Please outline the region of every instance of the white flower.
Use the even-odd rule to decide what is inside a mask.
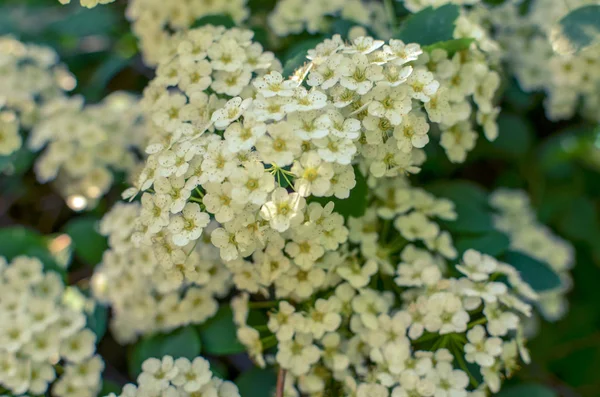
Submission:
[[[301,142],[294,134],[291,125],[287,122],[283,121],[278,123],[267,125],[268,135],[262,137],[256,142],[256,147],[262,160],[266,163],[275,164],[281,167],[291,165],[294,159],[301,151]]]
[[[250,106],[252,102],[251,98],[244,99],[243,101],[241,97],[236,97],[231,99],[226,103],[224,107],[215,111],[211,116],[211,120],[214,124],[216,128],[220,129],[224,129],[232,122],[238,119]]]
[[[484,281],[488,280],[489,276],[497,270],[498,263],[494,258],[488,255],[484,254],[472,249],[467,249],[463,255],[462,264],[456,265],[456,269],[474,281]]]
[[[168,228],[172,235],[173,242],[179,246],[185,246],[188,242],[197,240],[201,236],[203,229],[209,224],[210,220],[209,215],[201,211],[200,206],[196,203],[190,203],[188,202],[182,210],[182,214],[176,216],[171,219]]]
[[[209,382],[212,376],[209,363],[203,357],[197,357],[191,362],[185,358],[178,358],[174,363],[177,375],[171,379],[172,385],[181,386],[188,394],[199,390]]]
[[[296,177],[294,185],[295,189],[301,196],[306,197],[311,195],[318,196],[323,196],[329,190],[331,185],[330,181],[334,174],[333,167],[328,163],[323,162],[319,155],[315,152],[309,152],[303,154],[299,161],[296,161],[290,170]]]
[[[467,332],[467,338],[469,342],[464,346],[465,358],[469,363],[476,363],[482,367],[490,367],[494,364],[495,358],[499,356],[502,352],[502,339],[495,337],[488,338],[486,335],[485,330],[483,326],[478,325]]]
[[[260,215],[266,220],[269,221],[272,228],[280,232],[286,231],[294,222],[301,221],[302,212],[306,204],[305,199],[297,193],[292,193],[288,194],[287,190],[283,188],[276,188],[271,194],[270,200],[261,207]]]
[[[301,314],[295,312],[295,308],[286,301],[281,301],[279,304],[279,308],[277,312],[273,313],[269,313],[268,327],[270,331],[274,333],[279,341],[290,341],[295,333],[301,331],[304,327],[304,320]]]
[[[271,72],[255,79],[252,83],[254,86],[263,97],[267,98],[275,96],[279,96],[290,97],[294,95],[294,89],[297,85],[297,83],[290,80],[283,80],[283,76],[278,71],[271,71]]]
[[[321,356],[321,352],[319,348],[313,344],[313,339],[310,334],[300,333],[301,334],[296,334],[292,340],[280,342],[277,354],[276,355],[276,359],[280,366],[290,371],[293,375],[298,376],[308,373],[311,365],[317,362]]]
[[[233,187],[231,193],[234,200],[244,204],[248,202],[258,205],[262,205],[266,202],[268,194],[275,188],[275,181],[273,176],[265,170],[263,165],[258,162],[253,162],[245,165],[244,168],[237,168],[229,178]]]

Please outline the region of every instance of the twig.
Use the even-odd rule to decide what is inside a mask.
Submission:
[[[286,372],[283,368],[279,368],[277,379],[277,381],[276,392],[275,397],[283,397],[284,395],[284,389]]]

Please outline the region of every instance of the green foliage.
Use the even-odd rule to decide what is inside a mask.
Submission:
[[[550,389],[545,386],[538,384],[523,384],[505,388],[494,396],[501,397],[558,397],[557,393]]]
[[[100,343],[99,342],[105,334],[107,329],[109,311],[107,307],[100,304],[96,303],[94,310],[91,314],[87,314],[86,319],[86,327],[93,331],[96,335],[96,343]]]
[[[455,242],[455,246],[459,254],[462,255],[467,249],[471,248],[492,256],[497,256],[503,254],[509,248],[510,242],[509,238],[505,234],[495,230],[493,230],[483,234],[474,236],[460,236]]]
[[[499,136],[490,145],[495,153],[503,157],[518,158],[525,156],[528,152],[533,142],[533,128],[527,119],[518,115],[504,112],[498,116],[498,122]]]
[[[231,16],[222,14],[212,14],[199,18],[195,20],[191,27],[195,28],[206,25],[223,26],[227,28],[232,28],[236,25]]]
[[[426,46],[441,42],[449,41],[453,39],[453,35],[455,22],[459,15],[459,7],[454,4],[447,4],[436,8],[428,7],[408,17],[401,25],[394,37],[402,40],[406,43],[417,43],[421,45]]]
[[[4,173],[13,176],[19,176],[25,173],[32,165],[35,158],[35,154],[27,149],[26,144],[10,155],[6,156],[0,156],[0,176]]]
[[[311,198],[310,201],[319,203],[324,206],[330,201],[334,203],[334,210],[346,218],[350,217],[360,217],[366,212],[368,201],[367,199],[368,195],[368,186],[365,178],[356,166],[354,167],[356,183],[356,185],[350,192],[350,196],[346,199],[339,199],[335,197],[327,197]]]
[[[85,263],[92,266],[101,262],[103,253],[108,247],[107,239],[98,233],[97,229],[99,220],[92,216],[85,216],[83,217],[75,218],[68,222],[64,230],[71,238],[73,242],[74,254]]]
[[[294,72],[305,64],[308,60],[306,57],[308,50],[312,49],[324,39],[320,36],[305,40],[297,45],[290,48],[287,52],[284,58],[282,59],[283,67],[282,76],[287,77],[292,76]]]
[[[51,24],[47,27],[47,32],[51,34],[56,34],[60,36],[71,37],[80,37],[96,35],[107,35],[118,25],[118,15],[110,9],[105,7],[99,7],[92,9],[87,9],[82,7],[74,8],[74,12],[71,12],[67,18],[63,18]]]
[[[522,279],[532,287],[535,291],[540,292],[556,289],[562,285],[560,278],[548,265],[523,253],[514,251],[509,251],[504,256],[503,261],[515,267],[520,273]]]
[[[462,51],[468,49],[473,42],[476,40],[472,38],[461,38],[445,41],[439,42],[434,44],[423,47],[423,50],[427,52],[431,52],[436,49],[441,49],[445,50],[448,54],[450,56],[454,55],[457,52]]]
[[[64,278],[66,274],[65,269],[59,265],[49,250],[48,245],[48,240],[37,232],[21,226],[14,226],[0,229],[0,256],[5,257],[8,262],[18,256],[29,256],[38,258],[43,264],[46,271],[54,271],[58,273]]]
[[[122,389],[119,385],[114,382],[107,380],[103,380],[102,385],[102,387],[98,395],[99,397],[106,396],[111,393],[115,393],[116,395],[120,395],[122,390]]]
[[[553,46],[556,51],[563,53],[569,53],[576,52],[591,46],[597,45],[600,41],[600,5],[587,5],[571,11],[560,20],[559,24],[555,28],[552,36]]]
[[[480,187],[474,183],[467,181],[442,181],[429,186],[428,190],[432,193],[439,197],[444,197],[454,202],[456,211],[458,218],[454,221],[442,222],[450,232],[474,234],[491,232],[493,229],[491,210],[487,203],[487,193]]]
[[[228,306],[221,306],[215,316],[204,324],[199,329],[199,333],[205,353],[216,355],[227,355],[240,353],[245,351],[245,347],[238,341],[236,334],[236,327],[233,321],[232,309]]]
[[[239,389],[240,395],[244,397],[270,397],[272,396],[276,386],[277,376],[273,369],[262,369],[255,367],[241,374],[235,381],[235,382]]]
[[[200,354],[202,343],[194,327],[188,326],[176,330],[167,334],[156,334],[144,337],[132,346],[129,353],[128,366],[130,376],[135,379],[141,372],[142,363],[147,359],[152,357],[161,359],[164,355],[169,355],[175,358],[183,357],[192,360]]]

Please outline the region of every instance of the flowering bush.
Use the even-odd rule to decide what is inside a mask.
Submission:
[[[11,22],[7,36],[0,37],[0,164],[3,194],[0,236],[0,393],[6,396],[215,397],[446,397],[594,395],[598,382],[564,358],[597,350],[595,327],[600,311],[589,304],[599,293],[590,280],[598,276],[599,251],[597,117],[599,92],[597,66],[600,6],[586,0],[554,8],[545,1],[447,1],[337,0],[332,2],[175,0],[86,1],[66,6],[0,6]],[[581,365],[593,369],[596,362],[586,356]]]

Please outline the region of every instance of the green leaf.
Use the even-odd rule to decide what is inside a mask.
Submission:
[[[101,397],[106,396],[111,393],[115,393],[117,396],[121,394],[122,388],[116,383],[112,381],[108,380],[103,380],[102,382],[102,386],[101,390],[98,395],[98,397]]]
[[[436,49],[442,49],[446,51],[450,57],[457,52],[468,49],[475,39],[471,38],[460,38],[441,42],[423,47],[423,50],[427,52],[431,52]]]
[[[452,4],[447,4],[437,8],[428,7],[409,17],[404,21],[395,35],[395,38],[401,39],[406,43],[417,43],[424,46],[431,45],[440,42],[452,40],[455,26],[455,22],[459,15],[459,6]]]
[[[101,262],[104,251],[108,248],[107,239],[97,231],[98,219],[91,216],[85,216],[70,220],[65,227],[65,232],[72,238],[75,255],[87,264],[92,266]]]
[[[600,44],[600,5],[588,5],[573,10],[560,20],[558,24],[553,29],[551,33],[551,38],[553,49],[560,54],[572,54],[594,45]]]
[[[96,68],[85,88],[84,93],[87,101],[93,101],[101,99],[106,91],[108,85],[115,76],[129,65],[130,59],[117,55],[113,55],[111,54]]]
[[[237,329],[234,323],[231,308],[228,306],[221,306],[214,317],[200,327],[199,330],[200,338],[204,347],[204,352],[209,354],[218,355],[228,355],[240,353],[246,350],[244,346],[239,341],[236,335]]]
[[[521,384],[502,389],[498,394],[495,394],[496,397],[558,397],[558,394],[554,391],[543,385],[539,384]]]
[[[530,285],[535,291],[540,292],[552,290],[561,286],[561,279],[548,265],[521,252],[509,251],[505,255],[503,261],[515,267],[520,273],[522,279]]]
[[[38,258],[44,265],[45,271],[54,271],[60,274],[64,278],[66,274],[65,269],[58,265],[48,248],[48,241],[41,235],[35,231],[21,226],[17,226],[0,229],[0,256],[4,257],[9,261],[18,256],[28,256]]]
[[[498,120],[499,135],[496,140],[490,143],[491,146],[498,154],[512,158],[525,156],[532,144],[534,135],[533,128],[530,123],[526,118],[513,114],[503,112],[499,115]]]
[[[354,167],[356,183],[356,185],[350,192],[350,196],[345,199],[339,199],[335,197],[313,197],[309,200],[312,202],[317,202],[324,206],[330,201],[334,203],[334,211],[340,214],[346,218],[350,217],[360,217],[366,212],[368,201],[368,186],[365,178],[356,166]]]
[[[275,389],[277,380],[277,375],[273,369],[262,369],[255,367],[241,374],[235,381],[235,383],[238,387],[241,396],[246,397],[271,397]]]
[[[468,181],[445,181],[430,185],[427,190],[439,197],[444,197],[454,202],[457,215],[456,221],[442,221],[443,225],[451,232],[464,233],[485,233],[493,231],[492,215],[491,210],[488,205],[488,197],[486,192],[480,186]]]
[[[236,25],[234,21],[231,16],[223,14],[212,14],[196,19],[194,23],[192,24],[191,28],[195,28],[200,27],[205,25],[222,26],[226,28],[232,28]]]
[[[566,210],[560,218],[558,226],[563,234],[569,238],[575,240],[587,241],[592,245],[597,244],[597,238],[600,233],[598,225],[598,213],[596,209],[595,204],[592,200],[586,197],[575,197],[562,208]]]
[[[457,239],[455,243],[455,246],[461,256],[467,249],[474,249],[480,252],[493,256],[497,256],[505,252],[509,248],[510,242],[509,238],[503,233],[494,230],[482,235],[472,237],[466,236],[462,236]]]
[[[93,331],[96,335],[96,343],[98,344],[102,338],[105,334],[107,329],[108,317],[108,307],[96,303],[94,310],[91,314],[87,314],[87,323],[86,327]]]
[[[192,360],[200,354],[201,346],[201,341],[194,327],[188,326],[166,334],[155,334],[141,339],[131,348],[128,363],[129,373],[132,378],[136,378],[141,372],[142,363],[147,359],[152,357],[160,359],[166,355],[169,355],[176,359],[182,357]]]
[[[318,36],[320,37],[311,38],[304,41],[290,48],[287,52],[282,63],[284,64],[282,74],[285,77],[290,77],[296,70],[304,65],[308,60],[306,57],[308,50],[315,48],[322,40],[322,36]]]
[[[36,154],[27,149],[26,145],[24,145],[16,151],[11,154],[7,156],[0,156],[0,174],[4,173],[12,176],[13,175],[18,176],[24,174],[31,166],[36,156]]]
[[[46,28],[50,31],[61,35],[79,38],[93,35],[104,36],[109,34],[119,23],[118,14],[109,7],[97,7],[92,9],[88,9],[83,7],[77,7],[75,11],[51,24]]]

